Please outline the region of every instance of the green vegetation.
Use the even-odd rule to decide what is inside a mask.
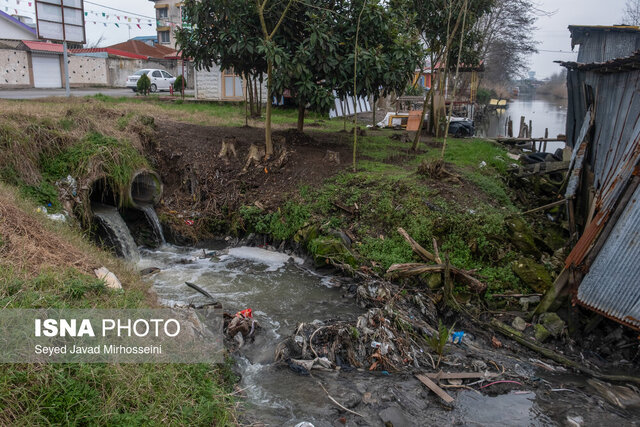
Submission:
[[[151,82],[149,78],[146,74],[142,74],[139,79],[137,83],[137,91],[142,94],[146,96],[149,92],[151,87]]]
[[[78,115],[55,120],[30,118],[27,122],[0,121],[0,212],[0,307],[6,308],[137,308],[155,306],[147,291],[149,286],[129,267],[91,244],[73,226],[51,222],[35,212],[36,204],[51,203],[54,210],[60,208],[55,180],[70,174],[81,177],[106,176],[119,186],[128,180],[133,169],[148,164],[130,140],[118,135],[116,130],[131,131],[133,115],[102,118],[102,127]],[[48,365],[5,364],[0,367],[0,425],[28,425],[51,424],[78,425],[235,425],[234,403],[230,395],[236,382],[229,363],[222,365],[132,365],[84,364]],[[104,265],[116,274],[125,288],[121,291],[111,291],[92,274],[92,267]],[[153,122],[141,118],[135,126],[151,126]]]
[[[174,86],[174,91],[181,93],[183,92],[183,87],[186,88],[187,86],[187,82],[183,75],[179,75],[176,79],[173,86]]]
[[[431,349],[438,355],[438,360],[436,366],[439,366],[441,359],[445,352],[445,348],[450,336],[453,332],[455,325],[454,323],[451,328],[447,328],[440,319],[439,322],[437,334],[435,334],[430,337],[426,337],[426,340]]]

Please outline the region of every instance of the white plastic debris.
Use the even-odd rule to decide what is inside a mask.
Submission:
[[[59,222],[66,222],[67,219],[65,215],[63,214],[47,214],[47,217],[51,220]]]
[[[480,162],[479,167],[480,168],[482,169],[483,168],[487,166],[487,164],[484,160]]]
[[[97,278],[104,281],[107,288],[117,290],[122,289],[122,285],[118,278],[116,277],[114,273],[110,272],[106,267],[102,267],[99,269],[93,270]]]

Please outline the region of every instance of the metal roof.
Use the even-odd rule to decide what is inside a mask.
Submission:
[[[603,313],[618,319],[640,329],[640,187],[638,187],[630,200],[582,282],[578,291],[578,299],[585,305]]]

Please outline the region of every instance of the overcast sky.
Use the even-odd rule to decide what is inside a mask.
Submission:
[[[559,66],[553,63],[554,60],[572,60],[576,58],[576,53],[563,53],[558,51],[571,52],[569,33],[566,27],[571,24],[580,25],[613,25],[621,22],[625,0],[535,0],[542,10],[555,13],[551,16],[542,16],[538,19],[535,37],[540,43],[537,48],[541,51],[530,58],[530,69],[536,72],[537,78],[544,78],[560,70]],[[131,37],[146,35],[155,35],[155,21],[146,21],[147,17],[151,18],[155,16],[154,3],[147,0],[94,0],[90,2],[85,0],[85,10],[89,12],[87,19],[87,42],[94,45],[99,39],[101,47],[125,41]],[[34,8],[28,6],[33,0],[0,0],[0,7],[17,8],[21,14],[26,14]],[[120,12],[109,8],[121,9]],[[116,27],[117,22],[121,27]]]
[[[578,53],[545,52],[550,51],[558,51],[571,52],[571,44],[567,25],[612,25],[621,23],[625,0],[537,0],[540,9],[550,12],[557,12],[551,16],[541,16],[538,20],[535,38],[540,42],[538,48],[540,52],[530,58],[530,69],[536,72],[536,78],[543,78],[560,71],[561,67],[553,63],[554,60],[575,60]]]

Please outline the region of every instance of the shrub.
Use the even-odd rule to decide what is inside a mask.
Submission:
[[[183,81],[184,83],[184,87],[186,90],[187,84],[187,82],[183,75],[179,75],[176,79],[174,85],[174,91],[176,91],[182,93],[183,89]]]
[[[139,93],[141,93],[146,96],[149,93],[151,85],[151,82],[149,78],[146,74],[143,74],[140,78],[137,83],[137,89]]]

